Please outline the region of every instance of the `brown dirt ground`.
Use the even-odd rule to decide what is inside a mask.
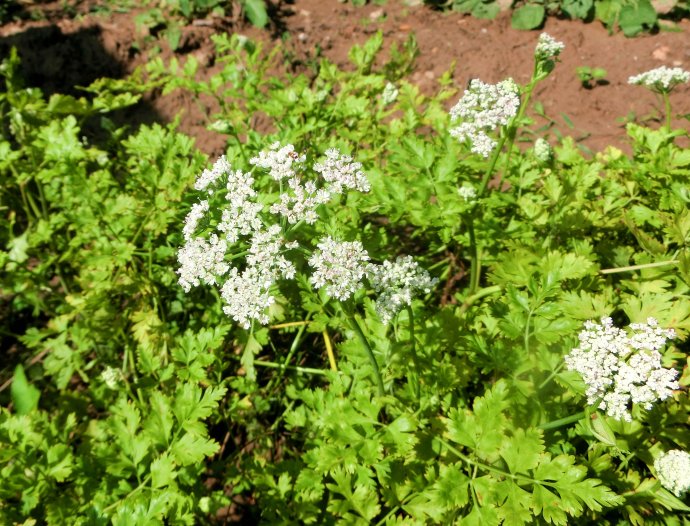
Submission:
[[[531,73],[532,53],[539,33],[512,30],[509,13],[502,13],[495,21],[478,20],[455,13],[436,12],[424,6],[406,7],[394,0],[382,7],[371,5],[359,8],[331,0],[296,0],[274,5],[276,16],[269,30],[259,30],[230,18],[197,20],[183,29],[181,49],[172,54],[164,38],[147,38],[148,29],[135,26],[136,10],[123,13],[91,13],[97,1],[67,2],[79,16],[72,18],[63,17],[65,1],[40,4],[45,20],[13,22],[0,27],[0,58],[14,45],[18,47],[28,83],[49,92],[71,92],[101,76],[121,77],[147,61],[148,50],[159,45],[163,59],[193,54],[202,62],[201,77],[213,73],[213,49],[209,37],[213,32],[236,31],[271,45],[284,46],[300,64],[312,57],[318,44],[323,55],[342,67],[348,68],[347,52],[354,43],[362,43],[378,30],[383,30],[385,45],[404,41],[414,32],[421,52],[410,79],[429,95],[438,89],[437,79],[455,63],[454,78],[457,87],[464,87],[472,77],[495,83],[509,76],[526,83]],[[630,39],[619,33],[610,35],[601,24],[550,18],[543,29],[567,45],[555,72],[539,86],[534,100],[539,101],[552,121],[552,131],[575,137],[585,147],[597,152],[610,144],[628,151],[624,120],[634,118],[656,127],[662,108],[655,95],[640,87],[627,85],[628,76],[663,65],[690,68],[690,20],[679,21],[674,30]],[[180,130],[195,137],[200,148],[210,154],[222,153],[226,137],[207,130],[205,116],[188,95],[176,93],[163,97],[156,93],[127,116],[128,122],[168,122],[183,109]],[[681,116],[690,114],[690,85],[679,87],[672,95],[676,127],[688,128],[690,120]],[[607,83],[588,90],[581,86],[574,69],[579,66],[601,67],[607,71]],[[279,38],[287,33],[290,39]]]

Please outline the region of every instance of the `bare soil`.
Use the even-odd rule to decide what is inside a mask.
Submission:
[[[284,66],[299,70],[320,48],[322,55],[344,68],[350,67],[346,54],[353,44],[362,43],[378,30],[383,31],[386,48],[394,42],[402,43],[414,32],[421,53],[410,77],[428,95],[438,90],[438,78],[452,66],[457,87],[464,87],[472,77],[495,83],[507,77],[526,83],[531,73],[533,51],[539,33],[512,30],[507,11],[493,21],[479,20],[456,13],[436,12],[425,6],[407,7],[393,0],[384,6],[355,7],[332,0],[295,0],[290,3],[274,3],[271,27],[262,31],[230,17],[196,20],[183,28],[180,48],[172,53],[166,40],[149,28],[136,26],[135,17],[141,10],[122,12],[94,12],[97,1],[40,3],[43,20],[11,22],[0,27],[0,57],[6,55],[12,45],[18,48],[27,82],[48,92],[78,93],[78,88],[102,76],[121,77],[148,61],[150,50],[158,46],[164,59],[194,54],[201,64],[199,74],[202,78],[213,73],[214,51],[209,37],[215,32],[238,32],[270,45],[282,46],[294,62]],[[550,120],[537,119],[538,124],[551,123],[551,134],[572,135],[582,146],[596,153],[610,144],[629,152],[624,123],[632,119],[656,127],[664,111],[658,98],[644,88],[627,84],[629,76],[663,65],[690,69],[690,21],[684,20],[657,34],[628,38],[619,33],[611,35],[599,22],[588,23],[550,18],[543,29],[567,45],[555,72],[539,86],[534,100],[541,103]],[[154,94],[127,114],[126,120],[131,123],[168,122],[182,111],[180,130],[195,137],[200,148],[213,156],[223,151],[226,137],[206,130],[206,117],[187,94],[176,93],[165,96]],[[678,87],[672,95],[674,126],[689,129],[690,85]],[[575,72],[580,65],[606,69],[606,81],[589,89],[582,86]],[[72,16],[65,16],[65,4],[69,4]]]

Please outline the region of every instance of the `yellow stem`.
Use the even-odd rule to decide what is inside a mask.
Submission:
[[[292,327],[303,326],[307,325],[312,322],[308,321],[302,321],[288,322],[280,324],[269,326],[269,329],[279,329]]]
[[[324,329],[322,333],[324,340],[329,361],[330,365],[332,371],[337,371],[337,367],[330,338],[329,337],[327,330]]]

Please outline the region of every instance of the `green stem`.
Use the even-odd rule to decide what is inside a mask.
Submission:
[[[470,246],[472,254],[471,256],[470,283],[469,296],[473,295],[476,291],[479,285],[481,270],[481,260],[478,246],[476,240],[473,221],[471,218],[468,222],[468,230],[470,241]]]
[[[283,363],[283,367],[280,369],[280,373],[276,377],[272,379],[268,386],[268,391],[270,391],[275,382],[282,380],[283,373],[290,362],[294,354],[299,347],[301,340],[303,334],[307,326],[307,324],[302,324],[299,328],[292,343],[288,353]],[[310,314],[309,313],[306,320],[308,324]],[[268,364],[267,367],[271,367]],[[272,363],[270,362],[264,362],[267,363]]]
[[[544,381],[538,386],[538,390],[540,390],[544,388],[558,373],[564,367],[565,363],[565,362],[561,361],[560,363]]]
[[[236,141],[238,145],[240,152],[242,158],[246,166],[249,164],[242,142],[234,126],[233,126],[232,130],[232,135]]]
[[[530,310],[527,317],[524,336],[524,344],[525,350],[527,355],[529,355],[529,346],[530,330],[531,316],[532,316],[534,312],[531,308]]]
[[[256,366],[279,369],[282,370],[291,370],[300,373],[320,375],[327,375],[329,371],[313,368],[297,366],[286,365],[285,363],[279,363],[267,361],[263,361],[255,360],[254,365]]]
[[[385,392],[384,386],[378,365],[372,349],[353,313],[348,313],[348,318],[353,329],[365,350],[373,369],[377,386],[379,396],[384,396]]]
[[[670,100],[669,93],[665,91],[662,92],[662,97],[664,101],[665,110],[666,116],[665,123],[666,121],[666,127],[667,131],[671,132],[671,125],[672,117]]]
[[[506,135],[502,135],[499,139],[497,146],[495,148],[488,167],[483,177],[479,188],[477,192],[477,205],[479,200],[483,195],[486,190],[488,183],[496,165],[499,157],[504,145],[507,138]],[[473,208],[473,212],[477,206],[476,204]]]
[[[659,267],[678,264],[680,262],[677,260],[669,260],[667,261],[659,262],[643,264],[622,267],[607,269],[603,269],[598,272],[601,274],[610,274],[638,270],[642,269]]]
[[[435,439],[455,455],[468,464],[474,467],[498,474],[504,477],[523,482],[543,484],[544,485],[555,486],[555,483],[551,483],[544,481],[539,481],[525,475],[513,474],[495,467],[473,459],[462,453],[443,439],[437,436]]]
[[[412,359],[415,370],[413,377],[415,384],[415,394],[418,404],[420,400],[420,373],[421,369],[416,352],[416,342],[414,326],[414,314],[411,306],[407,306],[407,310],[409,318],[409,324],[410,342],[412,354]]]
[[[543,430],[547,430],[554,429],[576,422],[583,418],[587,414],[586,410],[578,413],[537,426],[539,428]]]
[[[487,287],[480,290],[474,294],[467,297],[464,301],[460,308],[460,314],[464,314],[470,306],[474,304],[478,300],[482,298],[493,294],[501,291],[501,288],[498,284],[493,286]]]
[[[139,491],[143,489],[145,485],[149,482],[151,478],[151,474],[148,474],[140,484],[126,495],[122,498],[116,501],[103,509],[103,512],[107,512],[111,510],[124,501]]]

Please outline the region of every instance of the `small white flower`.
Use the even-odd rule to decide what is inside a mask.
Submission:
[[[290,279],[294,278],[296,270],[293,264],[284,257],[281,253],[284,242],[280,235],[280,226],[273,225],[267,229],[254,233],[246,260],[246,268],[241,272],[234,268],[230,269],[227,279],[221,288],[221,296],[225,302],[224,312],[246,329],[250,328],[253,319],[264,325],[270,321],[266,310],[276,301],[270,290],[279,279]]]
[[[319,289],[325,287],[328,295],[340,301],[344,301],[354,294],[361,286],[361,282],[367,272],[366,263],[369,259],[368,254],[359,241],[349,242],[337,242],[329,236],[321,240],[317,246],[319,250],[314,253],[309,260],[309,264],[314,270],[310,280],[315,287]]]
[[[496,141],[487,134],[497,127],[505,125],[517,114],[520,104],[517,85],[510,79],[495,85],[487,84],[474,78],[460,100],[450,111],[451,123],[459,120],[463,122],[449,130],[450,135],[457,138],[460,142],[469,141],[473,152],[487,158],[496,146]]]
[[[690,72],[684,70],[678,67],[670,68],[662,66],[634,76],[629,77],[628,84],[641,85],[659,93],[670,92],[676,85],[684,83],[690,82]]]
[[[550,145],[546,140],[542,138],[538,138],[535,142],[533,151],[535,156],[539,161],[543,163],[547,163],[551,160],[553,153],[552,149]]]
[[[120,381],[122,380],[122,372],[118,369],[108,366],[101,374],[101,378],[105,384],[108,388],[114,390],[118,389]]]
[[[665,345],[667,340],[675,337],[675,332],[671,329],[666,330],[660,327],[654,318],[649,318],[646,324],[630,324],[631,335],[613,325],[612,318],[601,318],[601,325],[591,321],[585,322],[585,329],[579,334],[580,346],[565,357],[567,369],[579,372],[587,386],[586,395],[591,406],[599,401],[599,408],[618,420],[632,421],[629,404],[637,403],[649,410],[654,402],[668,398],[679,385],[675,379],[678,371],[662,368],[660,349]]]
[[[215,163],[211,170],[204,169],[202,173],[197,179],[194,186],[195,189],[200,191],[207,190],[209,194],[213,194],[213,189],[206,189],[210,186],[213,186],[216,182],[219,179],[224,175],[228,174],[231,170],[230,164],[225,156],[223,154]]]
[[[385,87],[381,95],[381,99],[384,105],[388,105],[393,103],[397,99],[399,92],[395,85],[389,82],[388,82]]]
[[[355,190],[366,193],[370,190],[370,185],[366,176],[361,170],[362,164],[358,162],[353,162],[352,157],[341,154],[338,149],[332,148],[325,152],[326,159],[320,163],[313,164],[313,170],[321,175],[324,180],[329,183],[327,189],[330,193],[337,194],[341,194],[344,188]]]
[[[671,450],[660,455],[655,459],[654,464],[658,479],[664,487],[679,497],[685,492],[690,490],[690,453],[680,450]]]
[[[272,178],[278,181],[284,179],[295,177],[295,171],[292,165],[298,165],[304,163],[306,157],[297,153],[293,145],[289,144],[281,147],[280,142],[273,143],[269,150],[260,152],[258,156],[250,159],[249,163],[260,168],[268,169]]]
[[[561,42],[557,41],[547,33],[543,32],[539,37],[537,45],[535,49],[535,56],[538,60],[551,59],[559,56],[565,47],[565,45]]]
[[[199,222],[204,216],[209,209],[208,201],[205,200],[198,203],[195,203],[185,219],[185,224],[183,228],[183,236],[186,241],[190,240],[197,228]]]
[[[321,189],[317,189],[316,184],[312,181],[308,181],[303,184],[297,176],[288,179],[288,186],[290,191],[280,194],[280,202],[274,203],[270,209],[271,213],[278,214],[284,216],[290,224],[295,224],[300,221],[304,221],[309,224],[314,224],[318,219],[318,215],[316,211],[319,206],[326,203],[331,199],[331,195],[327,190]]]
[[[380,265],[372,264],[368,265],[368,278],[378,296],[375,305],[376,310],[382,323],[388,325],[396,313],[406,306],[411,305],[413,297],[420,293],[429,293],[438,280],[432,279],[426,270],[420,268],[411,256],[397,257],[396,262],[385,261]]]
[[[189,239],[178,253],[178,261],[181,267],[176,271],[180,275],[178,282],[187,293],[194,286],[199,286],[201,282],[214,286],[217,282],[217,278],[227,273],[230,267],[225,261],[227,246],[226,240],[220,240],[216,234],[212,234],[209,240],[200,237]]]
[[[221,288],[221,296],[225,302],[223,309],[224,313],[231,317],[245,329],[250,329],[252,320],[257,320],[261,325],[269,324],[269,318],[265,310],[275,302],[275,297],[270,294],[270,289],[274,283],[274,276],[269,273],[262,273],[259,267],[249,267],[241,273],[235,268],[231,269],[227,280]]]
[[[474,202],[476,199],[477,195],[476,191],[474,187],[466,185],[458,188],[458,193],[467,203]]]

